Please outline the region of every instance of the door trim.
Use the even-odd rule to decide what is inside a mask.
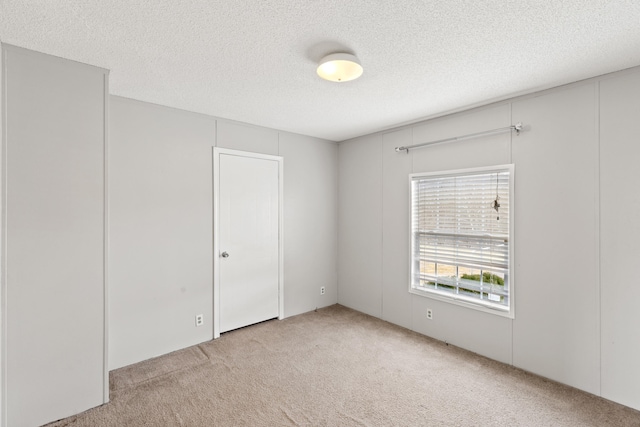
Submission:
[[[220,263],[219,226],[220,191],[219,164],[221,155],[229,155],[252,158],[276,161],[278,164],[278,198],[279,202],[278,211],[279,218],[278,237],[279,262],[278,263],[278,319],[284,319],[284,241],[283,194],[283,157],[243,151],[214,147],[213,152],[213,256],[213,339],[220,338],[220,280],[219,267]]]

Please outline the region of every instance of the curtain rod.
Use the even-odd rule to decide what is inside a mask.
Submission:
[[[518,135],[522,131],[523,127],[522,123],[517,123],[517,124],[502,128],[485,131],[471,134],[434,141],[417,144],[409,146],[404,146],[396,147],[395,150],[397,152],[405,151],[408,153],[410,149],[420,148],[426,146],[444,143],[464,140],[482,136],[508,132],[515,130]]]

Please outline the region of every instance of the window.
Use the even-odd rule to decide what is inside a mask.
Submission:
[[[465,304],[470,304],[512,315],[511,302],[513,295],[510,270],[512,259],[512,213],[513,165],[410,175],[411,187],[411,292]]]

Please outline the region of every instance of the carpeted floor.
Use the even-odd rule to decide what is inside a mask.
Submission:
[[[406,426],[640,426],[640,412],[485,358],[343,307],[337,305],[279,321],[274,320],[224,334],[219,339],[111,372],[111,403],[54,423],[50,426]]]

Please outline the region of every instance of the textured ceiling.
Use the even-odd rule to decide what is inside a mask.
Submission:
[[[261,1],[203,0],[108,0],[98,1],[62,0],[0,0],[0,41],[110,69],[110,90],[113,94],[245,122],[338,141],[504,97],[555,86],[640,64],[640,0],[434,0],[430,1],[404,0],[265,0]],[[327,53],[347,51],[357,54],[365,70],[360,80],[338,84],[321,80],[315,73],[317,61]]]

